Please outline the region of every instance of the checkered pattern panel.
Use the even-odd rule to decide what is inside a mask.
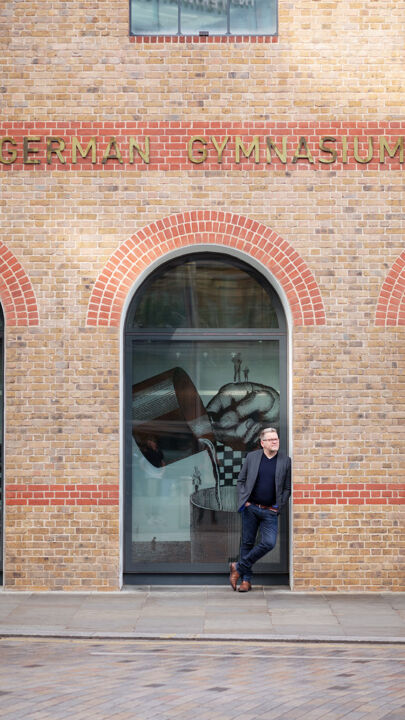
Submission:
[[[247,453],[244,451],[233,450],[233,449],[220,443],[217,443],[217,458],[220,480],[221,485],[227,486],[236,484],[239,473],[244,459]]]

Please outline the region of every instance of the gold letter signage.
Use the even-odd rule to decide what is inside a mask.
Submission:
[[[0,123],[0,171],[25,170],[53,170],[92,169],[102,171],[124,169],[183,170],[196,171],[200,169],[225,171],[233,169],[275,169],[347,170],[358,169],[403,170],[405,123],[378,123],[370,130],[362,124],[339,122],[332,123],[329,131],[326,123],[320,128],[317,123],[312,129],[308,123],[294,123],[285,122],[269,127],[252,124],[246,132],[239,124],[235,128],[232,123],[152,123],[150,128],[144,123],[112,123],[86,124],[81,134],[79,122],[68,124],[49,123],[52,134],[43,130],[47,123]]]

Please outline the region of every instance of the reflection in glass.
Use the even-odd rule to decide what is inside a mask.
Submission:
[[[275,34],[277,30],[277,10],[276,5],[268,0],[230,0],[230,24],[233,34]]]
[[[148,562],[218,563],[236,554],[239,540],[239,517],[237,513],[236,480],[246,452],[258,446],[259,435],[263,426],[279,427],[280,418],[279,385],[279,346],[277,340],[250,342],[203,342],[142,341],[138,338],[132,345],[132,398],[131,409],[132,465],[132,506],[131,555],[133,563]],[[271,563],[278,557],[279,547],[273,551]]]
[[[132,0],[131,7],[131,34],[176,34],[178,31],[178,7],[177,0],[174,3],[169,0]]]
[[[193,34],[198,35],[200,31],[208,31],[212,34],[225,34],[227,30],[227,6],[228,0],[181,0],[181,32],[184,34]]]
[[[257,282],[250,272],[219,260],[200,259],[187,261],[154,275],[144,286],[132,320],[133,327],[144,328],[186,328],[279,328],[274,293],[269,286],[265,287]]]

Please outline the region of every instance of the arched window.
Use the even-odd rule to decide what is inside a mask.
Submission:
[[[287,451],[287,405],[286,401],[287,337],[285,316],[277,294],[269,283],[249,265],[220,253],[196,253],[171,260],[151,274],[135,294],[127,314],[125,333],[125,579],[129,582],[177,581],[209,582],[227,571],[227,563],[238,554],[240,529],[236,503],[236,481],[243,459],[248,451],[258,446],[262,427],[275,427],[279,430],[282,450]],[[256,568],[265,575],[287,573],[287,512],[280,524],[280,539],[275,549]]]

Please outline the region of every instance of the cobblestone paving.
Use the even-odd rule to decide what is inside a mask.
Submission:
[[[113,641],[0,638],[0,717],[4,720],[141,720],[225,720],[239,717],[245,720],[337,720],[343,718],[347,720],[405,720],[405,648],[393,645],[282,643],[252,643],[188,641]]]

